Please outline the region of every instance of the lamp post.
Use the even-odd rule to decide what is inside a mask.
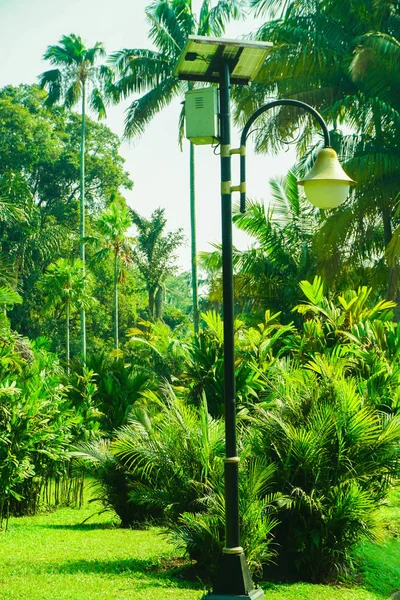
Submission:
[[[307,104],[291,99],[273,101],[258,109],[249,119],[242,131],[240,149],[231,149],[230,83],[248,83],[262,65],[268,51],[266,43],[249,43],[198,36],[189,36],[189,40],[178,63],[175,74],[185,80],[219,82],[219,132],[221,176],[222,254],[223,287],[224,349],[224,398],[226,455],[224,461],[225,501],[225,545],[212,593],[207,596],[207,600],[261,600],[265,597],[263,591],[254,587],[243,550],[240,544],[238,467],[240,459],[237,455],[234,337],[234,305],[232,239],[232,192],[237,191],[241,193],[241,210],[245,211],[246,183],[246,141],[251,125],[263,112],[280,105],[292,105],[312,113],[321,126],[324,134],[325,147],[320,153],[312,170],[300,183],[313,203],[320,201],[320,208],[330,208],[343,202],[353,181],[346,175],[338,162],[336,154],[330,146],[329,133],[321,115]],[[231,186],[231,158],[233,154],[240,154],[240,186]],[[251,62],[251,72],[245,70]]]

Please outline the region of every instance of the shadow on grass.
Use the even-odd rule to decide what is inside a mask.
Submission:
[[[166,587],[164,585],[173,583],[177,587],[203,589],[205,585],[200,581],[188,581],[184,575],[189,563],[182,561],[175,561],[168,559],[163,559],[159,560],[149,559],[131,558],[133,559],[99,560],[80,560],[63,563],[54,568],[53,564],[51,568],[52,573],[57,572],[63,575],[85,574],[114,575],[132,577],[137,577],[142,587],[148,580],[148,586]]]
[[[86,531],[102,529],[120,529],[118,522],[114,523],[110,522],[106,522],[102,523],[89,523],[67,524],[50,524],[36,525],[37,528],[52,530],[71,530]]]

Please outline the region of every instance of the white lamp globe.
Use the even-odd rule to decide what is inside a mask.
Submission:
[[[307,199],[315,206],[321,209],[332,209],[337,207],[343,203],[347,199],[351,185],[347,182],[344,182],[332,180],[311,180],[304,182],[304,189]]]
[[[298,181],[299,186],[303,184],[305,193],[308,199],[312,204],[321,209],[332,209],[337,207],[345,201],[349,193],[350,185],[355,185],[355,183],[344,171],[339,162],[336,152],[332,148],[326,147],[318,153],[315,164],[307,176],[302,180]]]

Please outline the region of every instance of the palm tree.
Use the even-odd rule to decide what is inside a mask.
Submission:
[[[132,220],[138,231],[137,244],[133,251],[132,255],[139,270],[145,281],[148,294],[148,306],[150,318],[160,319],[162,315],[163,296],[165,279],[176,271],[174,264],[175,250],[182,244],[184,237],[181,229],[163,234],[166,224],[165,209],[158,208],[153,212],[150,219],[146,219],[131,209]]]
[[[131,262],[131,245],[134,239],[126,235],[127,231],[132,224],[130,213],[125,201],[122,197],[117,196],[100,216],[97,222],[97,229],[100,235],[100,238],[90,238],[103,247],[94,255],[93,260],[94,261],[104,258],[111,253],[113,254],[114,272],[113,284],[114,296],[114,348],[118,350],[119,341],[118,318],[118,282],[121,272],[121,263],[127,263]]]
[[[129,138],[141,133],[153,117],[176,97],[183,97],[185,92],[193,86],[178,79],[173,73],[181,53],[190,34],[221,36],[229,20],[244,16],[244,3],[239,0],[217,0],[212,7],[210,0],[203,0],[198,17],[192,10],[192,0],[156,0],[146,8],[147,19],[150,25],[149,37],[156,47],[156,51],[144,49],[124,49],[112,54],[112,62],[119,78],[112,88],[114,98],[117,102],[133,93],[145,93],[138,99],[133,101],[128,109],[125,124],[125,135]],[[198,287],[195,208],[195,160],[194,145],[190,142],[190,199],[191,245],[193,316],[195,333],[198,331]],[[183,108],[179,120],[179,141],[182,145],[184,116]]]
[[[85,133],[85,122],[87,95],[90,89],[88,97],[90,108],[97,114],[99,119],[105,117],[106,113],[102,92],[104,82],[110,81],[111,71],[105,66],[96,66],[96,60],[106,54],[102,43],[98,42],[91,48],[87,48],[80,37],[73,34],[63,36],[57,45],[48,46],[44,56],[55,68],[40,74],[40,86],[48,90],[48,96],[45,103],[49,106],[61,103],[67,108],[73,108],[81,99],[81,113],[82,117],[80,163],[80,256],[82,263],[83,275],[85,271]],[[85,310],[82,306],[81,313],[81,351],[83,362],[86,358],[86,325]]]
[[[56,262],[49,265],[39,286],[44,293],[46,298],[46,303],[45,308],[54,310],[61,306],[65,311],[66,337],[66,357],[67,369],[69,373],[70,355],[70,328],[71,310],[75,307],[87,306],[91,299],[87,293],[87,285],[84,284],[88,274],[84,274],[82,262],[76,259],[68,259],[60,258]]]
[[[400,166],[400,155],[397,142],[400,132],[400,88],[397,65],[399,54],[399,20],[397,0],[362,0],[312,2],[288,0],[283,3],[276,0],[252,0],[253,7],[260,14],[264,11],[267,18],[273,16],[258,32],[257,38],[273,41],[274,45],[258,82],[246,89],[235,90],[237,102],[236,118],[241,123],[256,105],[262,104],[271,93],[280,97],[290,96],[309,103],[320,110],[333,129],[332,143],[346,161],[346,167],[358,184],[351,201],[327,221],[326,233],[332,238],[333,229],[338,234],[337,241],[350,247],[353,256],[375,266],[378,284],[385,260],[385,249],[391,254],[392,262],[386,260],[387,286],[387,297],[394,300],[398,294],[399,268],[397,261],[398,251],[393,246],[400,246],[395,239],[392,244],[393,232],[399,224],[397,207],[398,177]],[[312,142],[314,132],[304,114],[283,109],[267,119],[256,140],[257,146],[261,151],[278,146],[277,141],[307,124],[299,149],[301,153]],[[341,123],[352,130],[351,134],[342,134],[338,129]]]

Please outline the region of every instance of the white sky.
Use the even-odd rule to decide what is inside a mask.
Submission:
[[[0,86],[37,82],[37,76],[49,67],[42,57],[48,45],[57,43],[62,35],[73,33],[81,36],[89,47],[97,41],[103,42],[108,53],[121,48],[151,47],[147,37],[148,26],[145,20],[145,9],[150,0],[30,0],[0,0]],[[189,169],[189,148],[187,140],[182,153],[177,145],[180,101],[176,100],[153,120],[143,136],[133,142],[122,142],[121,153],[126,159],[125,166],[134,182],[134,189],[126,194],[129,203],[147,217],[158,206],[166,208],[169,229],[183,228],[188,240],[179,257],[181,266],[187,270],[190,266]],[[209,242],[220,242],[221,234],[220,224],[219,161],[210,146],[198,146],[196,150],[197,236],[198,250],[210,250]],[[255,156],[250,147],[247,160],[247,187],[249,198],[265,198],[268,194],[268,179],[277,174],[284,174],[294,161],[294,151],[275,156]],[[132,99],[123,105],[109,109],[106,124],[115,132],[122,136],[125,109]],[[257,22],[250,19],[245,22],[231,23],[226,32],[226,37],[235,38],[256,29]],[[240,248],[245,248],[249,241],[242,232],[234,231],[234,243]],[[238,183],[238,173],[235,163],[239,157],[233,156],[233,184]],[[239,134],[233,131],[232,146],[238,145]],[[194,9],[200,5],[200,0],[193,0]]]

